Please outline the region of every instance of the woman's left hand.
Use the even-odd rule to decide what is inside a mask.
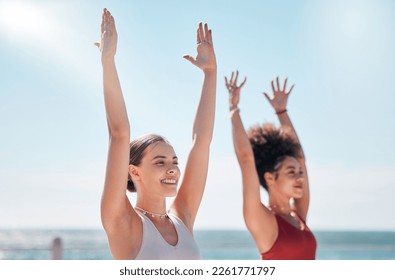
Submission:
[[[273,92],[273,96],[271,99],[269,96],[266,92],[263,93],[267,99],[274,109],[276,113],[280,113],[285,111],[287,108],[287,101],[289,96],[294,86],[293,84],[287,93],[286,91],[287,81],[287,77],[284,82],[283,89],[280,89],[279,77],[276,78],[277,90],[274,85],[274,81],[272,79],[271,84]]]
[[[210,71],[216,71],[217,66],[216,65],[216,60],[213,46],[212,35],[212,31],[208,27],[207,23],[203,25],[204,24],[200,23],[197,32],[197,54],[196,58],[189,55],[182,56],[201,69],[205,72]]]

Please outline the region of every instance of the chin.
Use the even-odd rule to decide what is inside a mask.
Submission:
[[[166,192],[166,195],[164,196],[169,197],[175,197],[177,195],[177,191],[172,192],[174,191],[170,192]]]
[[[177,195],[177,185],[173,185],[175,186],[166,186],[165,192],[165,196],[168,197],[173,197]]]
[[[303,196],[303,192],[298,192],[294,194],[293,198],[296,199],[301,199]]]

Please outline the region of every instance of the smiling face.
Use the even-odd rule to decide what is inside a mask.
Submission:
[[[141,163],[137,166],[133,166],[132,177],[136,185],[138,192],[146,192],[152,195],[156,195],[166,197],[175,196],[177,193],[177,188],[180,172],[178,165],[178,159],[172,146],[165,142],[160,141],[152,144],[146,148]]]
[[[303,196],[303,185],[304,181],[302,168],[299,162],[293,157],[288,156],[282,161],[278,165],[278,170],[271,174],[265,173],[265,179],[268,183],[270,193],[274,192],[279,195],[284,196],[288,198],[292,198],[299,199]]]

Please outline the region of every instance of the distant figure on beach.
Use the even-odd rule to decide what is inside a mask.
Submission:
[[[201,95],[192,129],[192,146],[185,167],[184,176],[177,193],[180,174],[177,156],[172,146],[164,137],[153,134],[145,135],[130,142],[130,126],[114,59],[117,46],[117,33],[113,17],[108,10],[104,8],[101,27],[101,42],[95,43],[100,48],[103,71],[103,80],[105,107],[109,132],[109,148],[106,173],[101,205],[101,219],[109,241],[110,249],[114,259],[200,259],[200,253],[193,237],[193,227],[203,194],[208,170],[209,152],[213,132],[216,92],[216,62],[211,31],[206,24],[200,23],[197,32],[197,58],[187,55],[183,57],[203,71],[204,77]],[[135,208],[130,203],[126,194],[127,189],[138,194]],[[180,105],[178,100],[169,100],[169,114],[175,114],[175,107]],[[174,202],[167,211],[165,197],[175,197]],[[149,115],[151,108],[146,108]]]
[[[264,93],[278,117],[281,127],[277,128],[271,124],[258,125],[253,127],[246,133],[242,123],[238,106],[240,98],[240,92],[246,81],[246,77],[241,84],[237,85],[238,71],[234,75],[233,71],[229,80],[225,77],[226,86],[229,92],[229,105],[233,139],[235,152],[242,172],[243,192],[243,212],[246,225],[256,243],[262,259],[274,260],[285,259],[315,259],[316,247],[316,239],[305,223],[309,206],[309,187],[304,154],[298,138],[287,111],[287,104],[288,98],[294,86],[286,90],[287,78],[281,89],[279,79],[276,79],[276,86],[271,82],[273,93],[272,99],[268,94]],[[268,191],[270,205],[266,206],[260,201],[260,185]]]
[[[51,249],[51,259],[54,260],[62,260],[63,258],[63,248],[62,239],[59,237],[57,237],[53,239]]]

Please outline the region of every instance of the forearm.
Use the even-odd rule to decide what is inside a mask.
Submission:
[[[103,74],[103,84],[105,104],[107,119],[109,130],[110,136],[119,135],[129,135],[130,131],[126,108],[117,72],[115,64],[114,57],[102,58]]]
[[[245,214],[256,211],[256,207],[261,207],[260,198],[259,181],[255,166],[255,162],[252,148],[246,132],[243,125],[239,113],[239,109],[231,110],[232,134],[234,146],[236,154],[240,167],[242,173],[243,195],[243,210]]]
[[[217,75],[216,70],[212,70],[214,71],[204,72],[204,78],[201,95],[196,114],[193,127],[193,141],[196,143],[202,143],[207,146],[209,146],[211,142],[213,133],[214,121],[215,116],[216,96],[216,83]]]
[[[295,129],[287,112],[288,111],[283,111],[285,112],[279,112],[281,113],[277,114],[279,121],[282,127],[285,127],[289,128],[292,135],[299,145],[301,145]],[[301,149],[301,156],[304,161],[305,158],[304,153],[302,147]]]
[[[234,147],[239,163],[241,164],[243,160],[249,160],[253,159],[253,153],[251,145],[241,119],[239,109],[232,109],[230,115],[231,113],[232,130],[232,134]]]

